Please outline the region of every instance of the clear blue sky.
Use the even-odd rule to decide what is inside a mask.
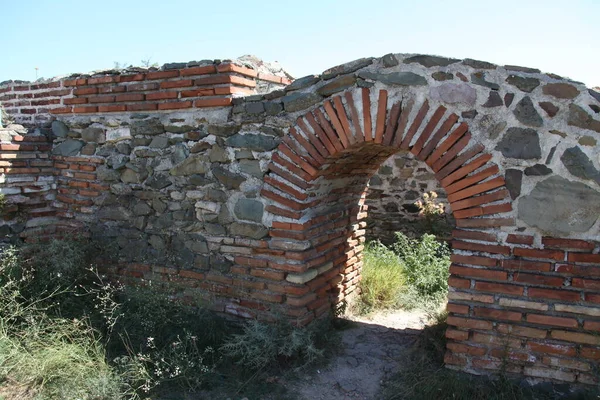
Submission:
[[[254,1],[122,0],[79,1],[69,0],[0,0],[2,41],[0,63],[0,81],[11,79],[35,80],[35,67],[39,67],[39,76],[49,77],[113,67],[114,62],[138,64],[148,58],[157,63],[235,57],[251,53],[267,61],[277,61],[295,77],[321,72],[326,68],[361,57],[383,55],[390,52],[435,54],[461,58],[469,57],[502,64],[514,64],[538,68],[584,82],[591,87],[600,85],[600,0],[449,0],[411,1],[351,0]]]

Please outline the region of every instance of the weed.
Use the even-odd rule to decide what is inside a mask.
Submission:
[[[447,236],[451,230],[451,225],[448,221],[445,209],[445,205],[437,199],[439,195],[434,191],[422,194],[423,200],[419,200],[414,204],[420,209],[419,214],[422,218],[421,223],[423,232],[439,236]]]

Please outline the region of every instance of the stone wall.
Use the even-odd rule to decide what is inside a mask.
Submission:
[[[158,105],[171,103],[170,99],[157,101],[154,109],[137,112],[84,109],[69,114],[36,112],[38,121],[47,121],[32,136],[53,138],[52,154],[32,148],[52,160],[54,180],[47,197],[56,222],[40,231],[83,229],[106,246],[112,273],[128,280],[150,280],[180,296],[206,299],[215,310],[250,318],[271,318],[274,313],[287,315],[298,324],[307,324],[355,294],[360,275],[368,214],[367,185],[377,171],[386,172],[385,159],[406,160],[402,167],[392,166],[392,175],[413,168],[413,179],[434,178],[427,188],[442,187],[455,222],[449,298],[447,366],[475,373],[487,373],[506,367],[506,371],[536,378],[591,384],[598,382],[593,370],[600,353],[600,274],[600,175],[599,170],[600,94],[581,85],[534,69],[439,57],[390,54],[378,59],[361,59],[294,82],[271,92],[227,100],[230,106],[170,110]],[[109,74],[91,78],[106,91],[123,86]],[[22,171],[35,180],[47,174],[48,169]],[[18,122],[35,123],[16,105]],[[194,106],[179,92],[177,102],[182,107]],[[18,168],[39,168],[20,163]]]

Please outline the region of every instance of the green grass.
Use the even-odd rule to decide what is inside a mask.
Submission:
[[[396,233],[397,239],[395,243],[388,247],[376,241],[368,243],[365,248],[359,301],[357,308],[360,314],[382,309],[396,309],[400,308],[409,309],[419,308],[426,309],[435,309],[446,297],[448,288],[447,283],[449,275],[449,249],[446,245],[437,241],[433,235],[424,234],[420,239],[411,239],[401,233]]]

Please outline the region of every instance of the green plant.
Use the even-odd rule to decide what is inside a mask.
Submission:
[[[400,294],[405,284],[405,279],[403,270],[404,266],[396,253],[378,241],[374,241],[368,243],[365,247],[364,253],[363,266],[361,273],[359,312],[364,313],[378,309],[395,308],[399,306]]]
[[[422,218],[421,223],[423,232],[426,233],[443,236],[447,235],[452,228],[448,222],[445,210],[445,205],[437,199],[439,195],[434,191],[422,194],[422,200],[418,200],[415,204],[419,209],[419,214]]]

